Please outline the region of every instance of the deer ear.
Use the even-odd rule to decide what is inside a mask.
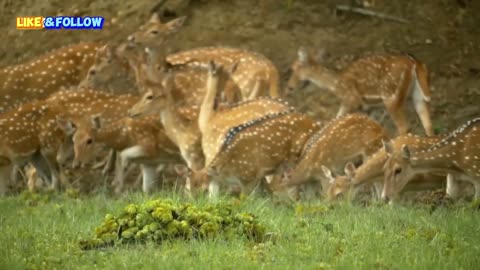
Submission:
[[[170,21],[167,23],[165,25],[171,33],[173,33],[177,32],[181,29],[185,22],[187,17],[185,16],[181,16],[183,17],[180,17]]]
[[[384,149],[388,155],[391,155],[393,152],[393,147],[391,143],[390,142],[386,142],[382,140],[382,142]]]
[[[98,115],[93,115],[91,118],[91,122],[93,130],[94,129],[100,129],[102,125],[101,120],[101,119],[100,115],[96,114]]]
[[[57,116],[56,119],[57,124],[67,135],[71,135],[75,133],[76,129],[76,126],[69,120],[67,120],[60,116]]]
[[[403,145],[401,150],[402,152],[402,156],[405,160],[409,160],[411,156],[411,153],[409,147],[407,145]]]
[[[161,23],[160,18],[157,12],[153,12],[149,20],[150,23]]]
[[[355,171],[356,169],[353,163],[352,162],[348,162],[345,166],[344,170],[345,174],[348,178],[350,181],[355,175]]]
[[[333,182],[334,178],[333,174],[330,169],[324,166],[322,166],[322,170],[324,174],[329,180],[330,183]]]
[[[300,47],[298,50],[297,54],[298,56],[298,60],[302,63],[307,63],[308,61],[309,55],[307,49],[304,47]]]

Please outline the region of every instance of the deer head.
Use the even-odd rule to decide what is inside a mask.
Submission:
[[[79,85],[79,87],[88,88],[96,87],[101,83],[103,83],[109,80],[115,76],[119,70],[118,71],[118,66],[121,66],[119,59],[116,55],[114,45],[107,44],[102,47],[98,49],[95,55],[94,61],[93,65],[89,68],[86,76]]]
[[[185,187],[185,193],[191,197],[196,197],[200,194],[204,193],[208,190],[209,182],[209,178],[206,169],[202,169],[194,171],[183,165],[176,165],[175,169],[178,175],[186,178]]]
[[[287,83],[287,88],[286,93],[290,93],[298,89],[302,89],[307,86],[312,73],[313,73],[319,69],[325,69],[319,64],[324,60],[325,50],[319,50],[316,57],[313,57],[311,53],[304,47],[300,47],[297,53],[297,59],[293,63],[290,68],[291,75]]]
[[[72,166],[74,168],[82,167],[91,162],[95,157],[94,140],[96,131],[101,128],[101,120],[99,115],[95,115],[91,117],[67,120],[68,121],[57,119],[57,123],[60,127],[67,134],[73,135],[72,139],[74,152],[74,158]],[[57,157],[58,160],[58,154]]]
[[[146,87],[146,90],[141,99],[129,110],[128,115],[131,117],[142,116],[157,113],[163,109],[171,103],[168,102],[172,102],[171,92],[174,86],[174,81],[173,74],[167,73],[162,80],[161,84],[156,84],[156,86],[150,86]]]
[[[396,148],[392,143],[388,142],[389,143],[384,143],[384,148],[388,156],[388,158],[384,166],[384,173],[385,177],[384,184],[384,188],[382,194],[382,199],[386,201],[393,199],[393,196],[403,189],[408,182],[414,175],[413,169],[410,164],[410,158],[411,156],[410,149],[406,144],[402,145],[400,149],[396,149]]]
[[[354,163],[348,162],[345,167],[345,175],[341,175],[335,176],[334,175],[329,168],[322,167],[323,172],[329,181],[329,185],[327,191],[327,200],[332,201],[330,200],[340,199],[350,192],[352,184],[352,181],[355,176],[355,168]]]
[[[157,47],[163,44],[167,38],[174,34],[178,32],[184,24],[186,20],[185,16],[177,18],[166,23],[162,23],[157,13],[153,13],[149,21],[145,24],[140,27],[138,31],[128,37],[128,41],[133,44],[137,45],[141,45],[147,47]]]

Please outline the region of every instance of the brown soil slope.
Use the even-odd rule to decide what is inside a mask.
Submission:
[[[4,36],[0,41],[0,66],[20,62],[52,49],[68,44],[81,41],[118,41],[123,39],[147,19],[152,9],[158,10],[164,19],[187,14],[188,20],[182,32],[175,37],[170,50],[175,51],[209,45],[227,45],[255,50],[272,59],[282,73],[282,85],[285,81],[285,74],[291,61],[295,58],[297,48],[301,45],[326,49],[328,53],[326,64],[333,68],[340,69],[353,59],[365,54],[387,52],[406,52],[414,55],[426,63],[430,71],[430,78],[434,94],[433,101],[433,120],[436,131],[445,131],[474,116],[480,116],[480,18],[474,12],[480,10],[480,2],[472,0],[443,0],[435,1],[413,0],[377,0],[371,9],[410,20],[409,25],[351,13],[334,13],[334,7],[338,4],[350,4],[362,1],[306,0],[183,0],[149,1],[145,0],[105,1],[82,0],[74,1],[56,0],[46,1],[24,0],[6,0],[0,7],[0,29]],[[47,16],[60,15],[104,16],[107,21],[102,31],[20,31],[15,29],[15,16]],[[291,99],[304,111],[308,111],[319,118],[333,117],[339,103],[333,96],[309,86],[305,91],[295,93]],[[416,131],[420,131],[419,122],[411,110],[410,115]]]

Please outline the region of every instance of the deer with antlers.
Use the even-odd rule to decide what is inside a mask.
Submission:
[[[428,82],[428,72],[425,64],[409,55],[375,55],[362,58],[352,63],[344,70],[338,73],[321,65],[322,53],[319,58],[312,57],[305,48],[300,48],[298,52],[298,58],[291,66],[292,74],[288,82],[288,92],[300,88],[304,82],[311,82],[321,88],[327,89],[339,98],[342,104],[336,116],[341,116],[363,106],[383,104],[395,123],[400,134],[406,134],[409,128],[405,110],[405,103],[408,97],[412,96],[413,104],[427,135],[433,135],[430,113],[431,92]]]
[[[385,150],[389,156],[385,164],[385,173],[384,188],[382,194],[382,198],[387,201],[394,198],[412,178],[414,175],[427,172],[449,174],[451,181],[456,180],[461,180],[471,182],[475,189],[475,199],[480,198],[480,142],[480,117],[469,121],[455,130],[438,142],[432,142],[428,138],[424,139],[422,138],[413,143],[407,144],[403,144],[401,148],[396,149],[389,144],[385,144]]]
[[[215,109],[215,98],[230,75],[228,71],[210,61],[206,95],[200,109],[198,124],[202,137],[202,147],[205,157],[206,167],[187,180],[187,189],[191,188],[190,193],[204,190],[208,187],[210,197],[216,197],[221,183],[236,182],[240,183],[243,193],[248,194],[252,192],[263,177],[275,173],[285,163],[290,162],[296,158],[308,137],[313,132],[319,128],[318,124],[307,116],[297,113],[286,103],[266,98],[244,102],[223,110]]]
[[[318,181],[324,193],[328,188],[329,184],[328,177],[333,175],[332,171],[337,172],[348,162],[359,158],[364,160],[382,146],[382,140],[386,139],[388,136],[383,127],[373,120],[366,116],[361,114],[350,114],[331,121],[308,139],[294,168],[286,176],[285,186],[290,187],[308,183],[312,180]]]
[[[80,43],[58,49],[37,57],[25,63],[4,67],[0,72],[0,77],[2,82],[0,86],[0,112],[4,112],[8,110],[16,107],[24,103],[45,98],[62,88],[68,88],[73,86],[77,86],[86,75],[88,70],[93,63],[94,57],[97,50],[102,46],[96,43]]]
[[[345,174],[336,176],[328,175],[329,177],[330,184],[327,190],[327,200],[333,200],[342,197],[354,198],[360,186],[371,184],[379,184],[383,187],[384,169],[384,165],[388,158],[388,153],[386,152],[384,146],[376,152],[368,157],[368,158],[362,165],[357,168],[355,166],[352,162],[348,162],[345,166],[344,171]],[[402,146],[406,144],[418,147],[422,147],[422,145],[418,145],[418,141],[422,140],[430,144],[434,144],[440,141],[441,137],[435,136],[423,138],[417,135],[409,134],[405,134],[392,139],[388,144],[394,149],[401,149]],[[415,180],[415,185],[410,185],[409,190],[419,190],[438,186],[427,180],[430,178],[435,178],[436,176],[420,174]],[[447,194],[454,196],[452,188],[452,181],[447,181]],[[379,198],[382,195],[378,192],[377,188],[377,194]],[[416,148],[416,150],[420,150],[420,148]]]

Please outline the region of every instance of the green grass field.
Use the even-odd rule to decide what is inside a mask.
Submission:
[[[150,196],[133,193],[116,199],[101,194],[86,197],[74,198],[65,195],[13,196],[0,199],[0,269],[200,269],[419,269],[478,269],[480,262],[480,212],[467,203],[460,203],[446,207],[399,205],[391,206],[374,203],[367,207],[348,203],[328,205],[318,202],[293,206],[275,205],[267,198],[249,198],[242,200],[227,198],[221,200],[232,200],[239,209],[254,213],[273,235],[272,239],[261,243],[254,243],[239,237],[229,241],[219,238],[208,240],[172,240],[157,244],[152,243],[121,245],[94,250],[82,251],[77,244],[78,239],[92,237],[95,227],[99,226],[107,213],[118,214],[128,203],[140,203],[153,198],[173,196],[158,194]],[[192,202],[202,204],[205,200]],[[172,198],[181,201],[188,199]]]

